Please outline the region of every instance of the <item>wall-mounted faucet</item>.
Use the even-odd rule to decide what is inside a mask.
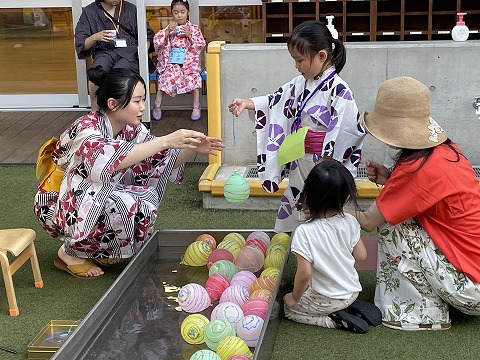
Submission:
[[[480,96],[475,96],[474,98],[473,107],[474,107],[476,111],[476,115],[477,115],[480,121]]]

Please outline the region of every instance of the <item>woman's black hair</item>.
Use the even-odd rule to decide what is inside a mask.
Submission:
[[[315,165],[306,178],[303,190],[300,195],[299,200],[299,204],[306,215],[307,220],[311,220],[324,218],[329,211],[334,211],[339,214],[343,215],[343,207],[347,201],[351,201],[355,208],[358,209],[356,184],[352,175],[348,169],[336,160],[325,160]]]
[[[130,102],[135,88],[139,81],[146,88],[145,82],[141,76],[130,69],[120,68],[115,68],[107,72],[100,66],[87,69],[87,75],[90,81],[99,87],[96,92],[97,102],[100,109],[104,110],[108,110],[108,99],[112,98],[118,101],[118,107],[123,108],[127,106]]]
[[[173,11],[173,9],[174,5],[179,4],[183,4],[189,12],[189,4],[187,0],[172,0],[171,5],[171,11]]]
[[[405,163],[410,164],[415,162],[420,159],[421,160],[417,168],[413,172],[419,171],[430,157],[436,147],[432,147],[425,149],[406,149],[402,148],[398,153],[395,158],[395,166],[401,163]],[[452,150],[456,157],[456,159],[448,161],[456,162],[460,161],[460,156],[464,155],[456,149],[452,144],[451,140],[448,137],[443,143],[436,146],[445,146]]]
[[[311,59],[318,54],[319,51],[326,50],[328,58],[334,63],[336,72],[340,73],[346,62],[346,48],[341,40],[332,38],[330,31],[324,23],[314,20],[308,20],[296,26],[287,41],[287,45],[289,49],[295,49],[298,53],[306,55]]]

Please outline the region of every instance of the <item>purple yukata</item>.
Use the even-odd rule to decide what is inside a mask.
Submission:
[[[292,232],[304,219],[302,212],[296,209],[295,205],[303,188],[305,179],[315,164],[324,156],[331,157],[340,162],[355,176],[361,157],[361,149],[366,132],[358,122],[359,112],[352,92],[347,83],[336,74],[332,74],[336,68],[330,67],[317,79],[307,80],[301,75],[288,82],[272,94],[264,96],[251,98],[255,105],[254,119],[257,137],[257,163],[259,178],[265,191],[274,192],[278,190],[287,166],[289,164],[289,186],[284,190],[274,229],[277,232]],[[278,165],[278,149],[287,136],[292,132],[292,126],[302,105],[304,105],[300,117],[300,127],[308,126],[310,134],[324,136],[323,145],[317,146],[318,150],[313,153],[309,152],[308,140],[306,146],[305,156],[285,165]],[[320,84],[319,90],[315,91]]]

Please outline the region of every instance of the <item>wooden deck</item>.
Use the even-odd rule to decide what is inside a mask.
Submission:
[[[0,112],[0,164],[34,164],[36,161],[38,150],[43,143],[53,136],[58,137],[75,119],[87,113],[85,111],[76,112],[74,111],[51,111],[47,112],[35,111],[20,111],[18,112]],[[200,131],[207,133],[207,115],[206,111],[202,111],[202,119],[198,121],[190,121],[191,111],[183,110],[168,111],[167,109],[160,121],[151,121],[151,133],[157,136],[161,136],[182,128]],[[197,155],[195,162],[204,162],[208,161],[208,155]]]

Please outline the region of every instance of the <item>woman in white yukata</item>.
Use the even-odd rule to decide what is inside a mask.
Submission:
[[[318,21],[310,20],[297,26],[287,41],[288,50],[295,61],[295,66],[301,74],[280,88],[274,94],[247,99],[235,98],[229,106],[230,111],[236,116],[240,115],[244,109],[254,110],[255,125],[257,137],[257,159],[258,175],[266,192],[277,192],[287,165],[279,165],[278,158],[279,149],[286,137],[304,127],[309,126],[305,138],[298,146],[304,146],[305,155],[289,163],[289,185],[283,194],[275,226],[275,232],[292,232],[304,219],[302,212],[295,207],[308,173],[321,158],[333,158],[341,163],[355,176],[361,157],[361,147],[366,133],[358,121],[359,113],[352,93],[347,83],[338,76],[346,61],[346,51],[342,41],[333,38],[326,25]]]
[[[182,129],[161,137],[154,137],[141,122],[145,107],[145,83],[139,75],[127,69],[113,69],[107,74],[100,66],[89,70],[89,76],[99,87],[96,95],[100,111],[90,113],[78,119],[62,134],[52,155],[54,162],[65,171],[59,192],[52,190],[46,191],[40,186],[35,198],[35,213],[42,227],[53,237],[59,237],[64,241],[53,264],[74,276],[88,278],[99,277],[104,273],[91,259],[105,266],[134,256],[148,237],[152,234],[158,207],[163,195],[167,180],[178,182],[182,181],[185,162],[191,160],[196,153],[212,154],[223,149],[222,139],[211,138],[200,132]]]

